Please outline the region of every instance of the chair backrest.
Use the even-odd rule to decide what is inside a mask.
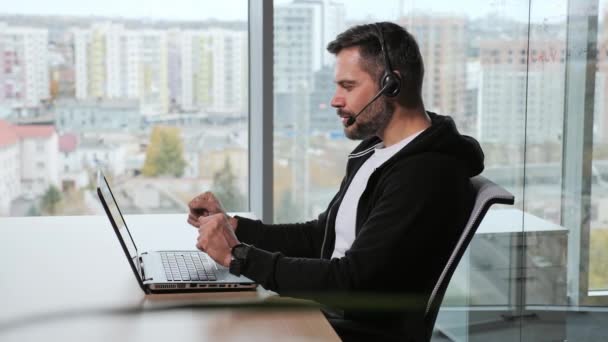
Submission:
[[[509,192],[500,186],[482,176],[477,176],[470,179],[475,192],[475,202],[467,223],[459,239],[430,296],[426,309],[424,321],[424,328],[427,340],[430,340],[441,303],[451,278],[457,266],[489,208],[494,204],[499,204],[514,205],[514,196]]]

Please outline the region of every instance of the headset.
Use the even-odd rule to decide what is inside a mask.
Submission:
[[[400,93],[401,87],[401,79],[399,75],[393,71],[390,61],[387,47],[386,46],[382,30],[378,23],[374,23],[373,26],[376,30],[378,39],[381,47],[381,52],[384,57],[385,65],[385,69],[379,81],[380,89],[378,93],[354,116],[350,117],[347,121],[346,125],[347,127],[352,125],[356,122],[356,118],[370,105],[383,95],[387,97],[395,97]]]

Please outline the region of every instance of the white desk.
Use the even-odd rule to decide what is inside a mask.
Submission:
[[[195,308],[124,313],[126,309],[153,309],[163,306],[195,303],[224,305],[236,302],[264,303],[274,294],[264,290],[245,292],[166,295],[145,295],[139,287],[107,218],[103,216],[76,216],[72,217],[44,217],[0,218],[0,341],[157,341],[181,341],[282,340],[340,340],[318,309],[294,310],[289,309],[269,310],[242,309],[231,307],[215,309]],[[186,215],[143,215],[127,216],[126,220],[140,249],[194,249],[197,231],[186,223]]]

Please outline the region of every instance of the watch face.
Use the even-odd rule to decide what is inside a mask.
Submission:
[[[248,246],[247,246],[243,244],[236,245],[233,249],[232,253],[234,257],[241,260],[246,258],[248,249]]]

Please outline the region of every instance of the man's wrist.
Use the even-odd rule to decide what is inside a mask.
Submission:
[[[238,224],[238,220],[237,218],[232,216],[228,216],[228,221],[231,226],[233,231],[236,231]]]

